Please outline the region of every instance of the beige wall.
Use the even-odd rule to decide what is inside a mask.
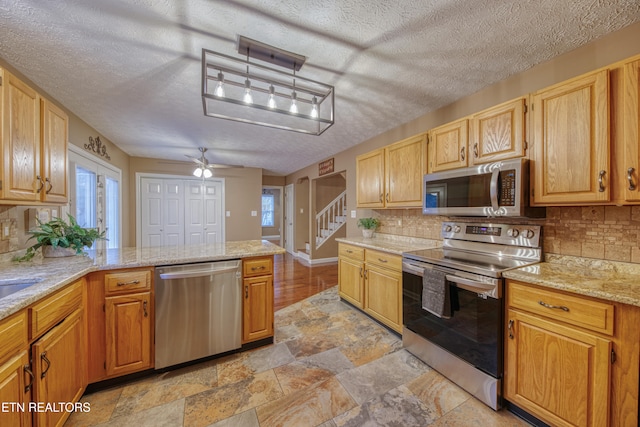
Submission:
[[[640,22],[606,36],[587,45],[538,65],[462,99],[450,105],[422,116],[388,131],[340,153],[334,155],[335,170],[345,170],[347,175],[347,201],[350,210],[355,209],[356,191],[356,156],[365,153],[500,103],[613,63],[640,53]],[[640,263],[638,234],[633,232],[638,215],[627,206],[619,216],[630,219],[614,225],[632,226],[632,231],[622,236],[606,223],[604,214],[582,220],[582,208],[553,208],[548,210],[547,219],[543,223],[545,227],[545,250],[549,252],[588,256],[599,254],[608,259],[631,260]],[[441,217],[424,217],[419,209],[391,210],[376,210],[358,209],[357,217],[376,216],[383,220],[380,232],[385,233],[434,238],[439,239]],[[317,178],[318,165],[314,164],[287,176],[287,183],[295,182],[299,177],[307,176],[311,179]],[[600,229],[603,236],[612,232],[616,239],[605,239],[595,243],[587,238],[585,220],[590,226]],[[348,217],[347,222],[347,236],[361,235],[355,220]],[[572,221],[580,222],[578,239],[572,237]],[[620,243],[625,248],[618,250],[604,250],[605,246]],[[602,212],[615,212],[612,208],[607,208]],[[592,208],[599,212],[603,208]]]
[[[262,169],[254,168],[221,168],[213,170],[214,176],[225,180],[225,211],[230,212],[230,216],[225,217],[225,237],[227,241],[261,239],[261,224],[260,213],[261,209]],[[129,191],[130,215],[123,215],[123,221],[129,221],[129,226],[135,242],[136,224],[135,208],[136,204],[136,173],[143,173],[175,175],[189,177],[193,177],[194,163],[190,162],[169,161],[145,158],[131,157],[129,173],[130,178]],[[257,211],[257,216],[251,216],[251,211]]]

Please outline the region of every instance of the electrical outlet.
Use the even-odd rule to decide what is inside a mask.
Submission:
[[[356,210],[351,210],[350,213],[350,217],[352,218],[356,218]]]
[[[1,239],[4,240],[8,240],[10,237],[10,222],[8,221],[3,221],[1,227],[2,227],[1,234]]]

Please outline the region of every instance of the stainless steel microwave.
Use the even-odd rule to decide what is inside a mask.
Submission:
[[[425,192],[423,204],[423,213],[431,215],[460,216],[505,217],[545,217],[545,208],[529,208],[529,160],[521,158],[496,162],[424,175],[423,186]]]

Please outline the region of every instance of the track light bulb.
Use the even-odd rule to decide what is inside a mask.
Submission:
[[[202,168],[198,167],[193,171],[193,175],[199,178],[202,176],[203,172]]]
[[[224,77],[221,71],[218,74],[218,82],[215,89],[214,94],[214,95],[219,97],[223,97],[225,96],[224,85]]]
[[[272,109],[278,108],[277,107],[277,106],[275,98],[275,90],[273,85],[270,85],[269,90],[268,107]]]
[[[252,104],[253,100],[251,92],[251,84],[248,78],[245,81],[245,85],[243,101],[248,104]]]
[[[310,115],[314,118],[318,118],[319,113],[318,110],[317,98],[314,96],[312,99],[312,109]]]
[[[205,168],[203,172],[204,179],[205,178],[210,178],[212,175],[211,169]]]
[[[291,103],[289,111],[294,114],[298,114],[297,99],[296,101],[297,96],[295,91],[293,91],[291,97]]]

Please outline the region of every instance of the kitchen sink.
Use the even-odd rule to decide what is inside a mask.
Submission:
[[[0,279],[0,298],[3,298],[9,295],[19,291],[42,281],[42,278],[19,278],[15,279]]]

